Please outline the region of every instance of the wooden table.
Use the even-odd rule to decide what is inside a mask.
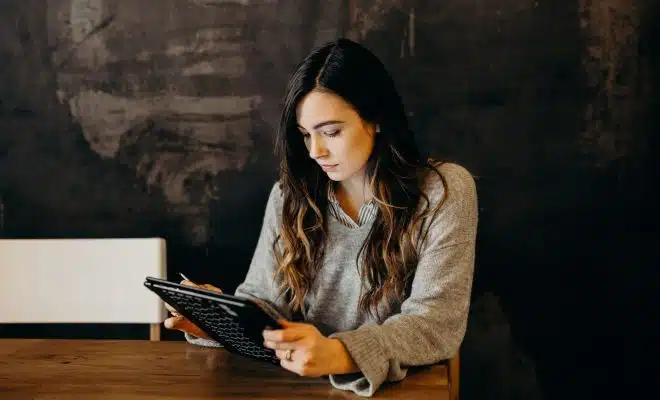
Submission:
[[[349,392],[334,389],[327,379],[300,377],[279,367],[233,355],[221,349],[199,347],[185,342],[169,341],[158,342],[125,340],[112,341],[92,340],[24,339],[0,339],[0,398],[16,400],[47,400],[139,399],[280,399],[313,398],[357,399],[362,398]],[[374,397],[389,399],[449,399],[447,370],[444,364],[413,370],[403,382],[383,385]]]

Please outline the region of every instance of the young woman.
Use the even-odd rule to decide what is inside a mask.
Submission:
[[[475,183],[469,172],[459,165],[423,159],[415,144],[400,97],[384,65],[363,46],[343,38],[315,49],[298,67],[288,83],[276,148],[280,158],[280,178],[270,192],[259,240],[247,275],[234,294],[253,299],[283,316],[283,329],[263,332],[265,346],[275,349],[283,367],[304,376],[329,376],[332,386],[369,397],[386,381],[403,380],[408,367],[440,362],[457,354],[466,328],[473,274],[478,213]],[[174,316],[165,322],[167,328],[183,330],[189,342],[209,346],[218,345],[183,317]]]

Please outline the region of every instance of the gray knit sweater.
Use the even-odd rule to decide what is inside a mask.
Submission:
[[[432,224],[427,238],[419,250],[419,260],[409,296],[388,314],[384,314],[385,308],[379,309],[380,321],[359,311],[357,306],[360,295],[360,281],[355,260],[373,222],[357,227],[347,227],[332,216],[328,216],[328,240],[323,264],[305,301],[304,320],[314,325],[325,335],[341,340],[359,368],[361,373],[328,376],[335,388],[352,391],[361,396],[372,396],[384,381],[398,381],[405,378],[408,367],[431,364],[455,356],[462,342],[466,328],[473,274],[478,213],[476,188],[473,178],[467,170],[456,164],[445,163],[439,168],[448,183],[448,196]],[[279,185],[275,183],[268,199],[262,229],[250,267],[244,282],[236,290],[235,294],[253,299],[290,320],[291,313],[283,300],[278,296],[277,282],[272,278],[276,265],[270,246],[277,234],[281,218],[282,200]],[[443,183],[435,173],[429,173],[422,188],[434,206],[442,198],[444,191]],[[215,342],[186,335],[189,342],[205,346],[219,346]]]

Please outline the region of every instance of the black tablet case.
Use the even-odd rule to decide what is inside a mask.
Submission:
[[[281,327],[278,323],[255,303],[250,300],[222,294],[205,289],[186,286],[152,277],[147,277],[143,285],[155,293],[180,314],[196,325],[210,337],[222,345],[230,352],[254,359],[275,364],[281,363],[273,350],[264,347],[262,332],[268,327],[276,329]]]

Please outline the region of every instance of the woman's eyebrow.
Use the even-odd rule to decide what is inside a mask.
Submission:
[[[326,120],[328,121],[324,121],[317,123],[318,124],[314,125],[313,130],[319,129],[320,128],[324,126],[330,125],[339,124],[343,123],[345,121],[335,120]],[[300,125],[298,125],[298,128],[304,130],[304,128]]]

